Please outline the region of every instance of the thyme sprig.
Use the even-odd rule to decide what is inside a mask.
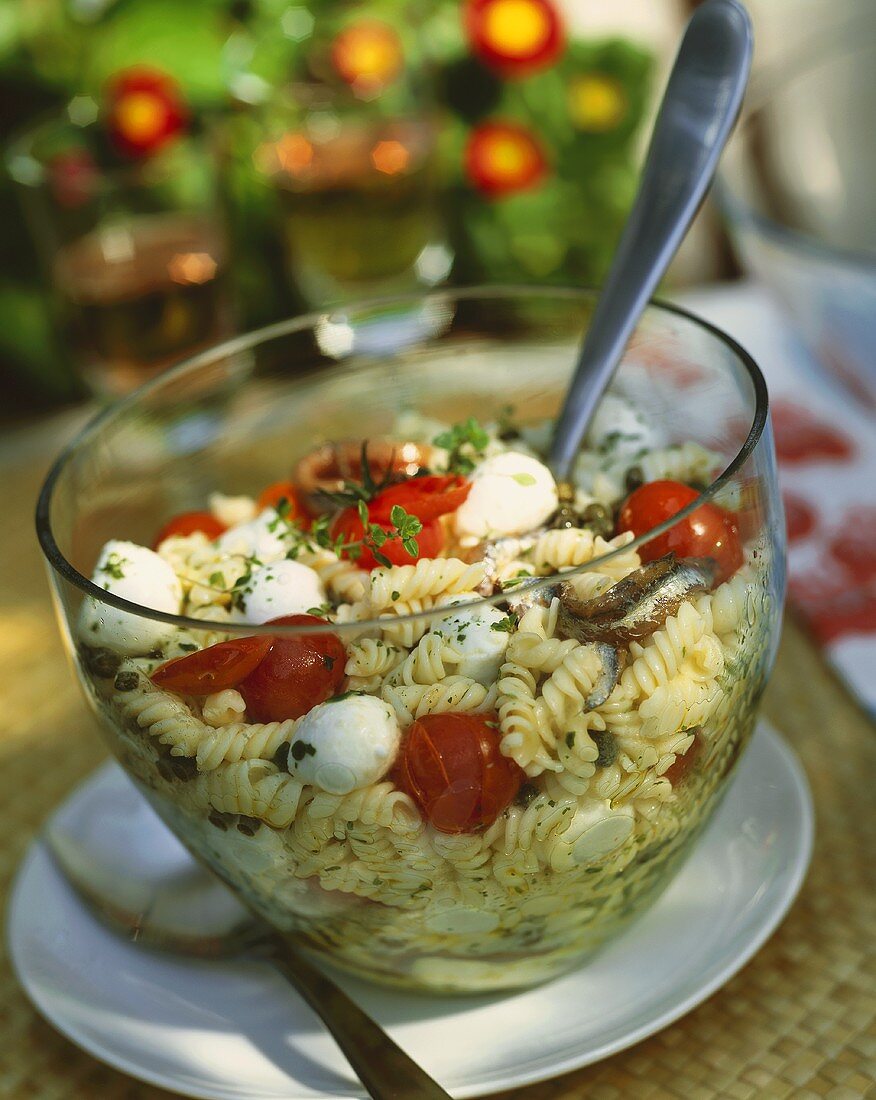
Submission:
[[[490,439],[489,435],[476,418],[470,416],[467,420],[454,424],[447,431],[435,436],[433,444],[448,451],[447,472],[468,475],[474,470],[476,464],[475,460],[482,457]]]
[[[304,549],[312,551],[317,547],[331,550],[338,556],[344,556],[356,562],[367,548],[378,563],[386,567],[391,567],[393,563],[381,549],[387,542],[399,541],[412,559],[418,557],[419,549],[416,537],[422,530],[422,522],[399,505],[393,506],[390,513],[390,529],[385,525],[372,522],[369,515],[367,503],[361,499],[357,504],[358,515],[363,529],[363,535],[360,539],[350,540],[342,533],[334,535],[331,529],[334,517],[326,516],[319,517],[308,532],[301,532],[296,543],[287,553],[287,558],[294,559]]]
[[[340,508],[356,506],[361,502],[368,503],[384,489],[400,480],[400,476],[394,469],[395,451],[392,452],[385,472],[380,480],[375,480],[368,454],[368,440],[364,440],[361,445],[360,454],[361,477],[359,481],[344,479],[342,489],[333,493],[324,489],[317,495]]]

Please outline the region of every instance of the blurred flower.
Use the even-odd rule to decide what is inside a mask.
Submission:
[[[463,10],[463,21],[472,51],[486,64],[500,71],[503,76],[512,78],[525,76],[553,65],[565,46],[565,34],[561,19],[551,0],[466,0]]]
[[[119,152],[133,160],[150,156],[175,139],[185,130],[189,120],[189,112],[181,96],[178,85],[171,77],[157,69],[139,66],[122,71],[111,80],[107,90],[107,127],[112,142]]]
[[[331,54],[334,67],[343,80],[356,90],[368,95],[374,95],[397,78],[403,66],[403,54],[401,42],[395,30],[387,24],[377,20],[368,19],[350,25],[338,33],[332,44]]]
[[[93,157],[86,148],[73,148],[57,154],[48,162],[47,169],[49,182],[53,195],[60,206],[70,210],[81,206],[91,198],[98,184],[99,173]]]
[[[469,135],[464,154],[466,176],[471,184],[489,197],[498,197],[533,188],[543,179],[547,171],[547,159],[535,135],[523,126],[512,122],[488,122],[475,127]]]
[[[607,132],[618,126],[625,116],[628,108],[627,96],[620,82],[612,76],[598,73],[589,73],[574,78],[570,81],[568,95],[570,112],[573,122],[578,129],[591,132]]]

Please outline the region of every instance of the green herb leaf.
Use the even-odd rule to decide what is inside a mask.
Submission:
[[[529,487],[536,484],[536,480],[533,475],[525,473],[520,473],[511,475],[512,479],[520,485],[524,487]]]
[[[513,612],[509,612],[503,619],[491,624],[491,630],[498,632],[505,632],[510,633],[516,628],[519,616]]]

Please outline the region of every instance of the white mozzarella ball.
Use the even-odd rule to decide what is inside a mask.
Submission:
[[[586,799],[578,808],[568,828],[560,837],[551,852],[550,862],[553,870],[560,871],[599,860],[612,852],[628,839],[633,830],[634,816],[632,808],[626,805],[612,810],[608,800]]]
[[[183,595],[181,585],[171,566],[151,549],[127,541],[109,540],[102,549],[91,579],[96,585],[113,594],[148,608],[172,614],[179,614]],[[81,608],[78,627],[81,638],[88,644],[108,647],[127,656],[143,655],[159,648],[174,636],[174,626],[113,608],[87,597]]]
[[[217,520],[228,528],[250,522],[255,519],[258,513],[256,502],[250,496],[230,496],[217,492],[209,494],[208,501],[210,512]]]
[[[323,584],[316,571],[296,561],[283,559],[254,569],[247,583],[240,591],[240,600],[231,611],[231,621],[259,624],[284,616],[304,613],[323,604],[327,598]]]
[[[543,524],[557,508],[558,498],[556,483],[548,468],[534,457],[515,451],[507,451],[489,457],[476,468],[472,475],[472,485],[467,498],[455,514],[456,531],[460,538],[523,534]]]
[[[218,548],[224,552],[254,558],[263,563],[275,561],[285,556],[287,548],[282,536],[287,529],[287,524],[272,507],[261,512],[255,519],[228,529],[217,540]]]
[[[615,458],[630,457],[638,454],[644,449],[651,449],[664,445],[665,439],[655,426],[649,423],[642,412],[626,398],[616,393],[607,393],[602,399],[595,413],[587,432],[586,445],[588,449],[610,455]]]
[[[377,782],[384,776],[393,763],[400,744],[401,733],[395,713],[389,705],[373,696],[351,695],[317,705],[302,718],[289,751],[288,768],[291,774],[330,793],[342,795]]]
[[[436,632],[440,631],[463,656],[457,670],[458,674],[478,681],[488,687],[497,679],[500,666],[503,662],[510,635],[507,629],[497,629],[508,625],[508,615],[490,605],[467,607],[463,606],[444,618],[432,629]],[[457,594],[439,601],[440,606],[463,605],[479,599],[477,592]]]

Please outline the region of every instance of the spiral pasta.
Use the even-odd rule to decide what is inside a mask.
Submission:
[[[226,764],[198,776],[195,782],[197,792],[215,809],[224,813],[235,813],[257,818],[277,828],[287,827],[295,819],[304,789],[303,784],[290,775],[280,772],[276,766],[264,760],[244,760],[239,762]]]
[[[487,713],[495,708],[499,690],[496,684],[486,687],[477,681],[463,676],[453,675],[431,685],[384,683],[381,689],[381,696],[394,710],[401,726],[406,728],[416,719],[428,714],[445,713]]]
[[[348,646],[345,672],[348,678],[348,686],[350,690],[362,690],[370,692],[378,690],[382,681],[406,657],[406,651],[399,647],[385,643],[382,639],[363,638]]]
[[[456,558],[436,559],[422,558],[415,564],[375,570],[371,575],[370,591],[368,597],[372,611],[376,613],[397,603],[405,604],[440,595],[474,591],[485,578],[485,566],[480,562],[469,564]]]
[[[235,723],[215,729],[201,739],[197,748],[196,759],[199,771],[211,771],[225,763],[259,759],[271,761],[284,744],[292,741],[299,720],[284,720],[286,721],[260,724]]]

